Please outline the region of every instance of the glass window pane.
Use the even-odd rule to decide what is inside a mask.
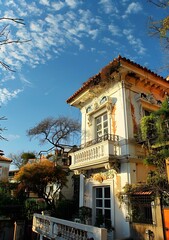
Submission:
[[[110,200],[105,200],[104,203],[105,208],[110,208]]]
[[[96,122],[97,124],[101,123],[101,117],[97,117],[99,118],[96,118]]]
[[[108,126],[108,122],[107,121],[103,123],[103,127],[106,128]]]
[[[102,188],[96,188],[96,198],[102,198]]]
[[[104,129],[104,135],[107,134],[108,134],[108,129],[106,129],[108,128]]]
[[[96,216],[98,216],[102,215],[102,209],[96,209]]]
[[[106,209],[105,210],[105,214],[104,214],[106,219],[110,219],[111,217],[110,210]]]
[[[97,131],[99,131],[100,130],[102,126],[101,125],[97,125]]]
[[[110,198],[110,187],[105,187],[104,190],[104,197],[106,198]]]
[[[97,199],[96,202],[96,207],[102,207],[103,206],[102,201],[102,199],[100,200]]]
[[[103,117],[103,121],[107,120],[107,114],[104,114]]]

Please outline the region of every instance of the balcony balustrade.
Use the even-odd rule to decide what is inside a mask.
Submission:
[[[81,145],[80,147],[81,148],[76,151],[70,154],[71,158],[71,164],[70,169],[74,170],[76,168],[88,166],[96,164],[108,163],[114,156],[115,159],[115,156],[119,156],[120,152],[119,143],[119,137],[116,135],[107,134],[103,136],[93,140]]]
[[[78,223],[65,220],[39,214],[34,214],[33,219],[33,223],[32,230],[40,235],[40,239],[44,239],[42,238],[45,237],[49,239],[68,240],[107,240],[107,229],[103,228],[100,228],[88,225]]]

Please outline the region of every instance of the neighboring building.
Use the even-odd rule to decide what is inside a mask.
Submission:
[[[0,150],[0,181],[8,181],[9,168],[12,161],[10,161],[12,160],[4,156],[4,154],[2,150]]]
[[[70,163],[67,152],[62,153],[59,151],[55,151],[57,152],[51,152],[46,155],[41,155],[40,158],[30,159],[29,158],[28,163],[33,163],[40,162],[48,160],[48,161],[52,161],[54,165],[56,164],[63,167],[62,168],[66,171],[69,171],[69,167]],[[74,179],[72,178],[73,174],[73,172],[70,172],[67,176],[67,186],[65,186],[57,193],[57,197],[55,198],[59,199],[61,196],[63,199],[72,200],[73,200],[74,194]],[[47,185],[46,189],[46,193],[51,193],[51,196],[56,191],[58,187],[57,184],[53,183],[51,183]],[[15,174],[19,171],[19,169],[15,169],[13,170],[9,170],[8,178],[9,182],[15,182],[14,178]],[[27,191],[27,197],[32,198],[38,198],[37,194],[34,193],[28,190]]]
[[[68,104],[77,108],[81,111],[82,118],[81,137],[81,145],[77,151],[71,153],[71,163],[70,168],[76,174],[80,174],[80,197],[79,206],[86,206],[92,208],[92,224],[105,226],[108,228],[112,227],[114,235],[114,239],[118,239],[131,236],[131,222],[135,224],[133,228],[137,231],[137,227],[141,222],[140,233],[140,237],[134,239],[144,239],[154,234],[156,239],[164,239],[160,205],[158,200],[152,202],[152,192],[138,192],[133,200],[134,208],[139,214],[140,220],[133,215],[131,217],[128,210],[125,206],[120,204],[118,194],[123,191],[123,187],[127,184],[141,183],[145,183],[147,175],[150,169],[142,163],[146,153],[138,141],[139,125],[141,118],[151,112],[160,108],[162,102],[169,93],[169,82],[165,79],[146,68],[139,65],[123,57],[120,56],[111,62],[96,75],[87,80],[67,101]]]

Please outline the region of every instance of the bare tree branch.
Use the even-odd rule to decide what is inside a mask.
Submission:
[[[12,44],[20,44],[25,43],[30,41],[32,40],[25,39],[27,40],[15,39],[10,39],[9,36],[10,31],[8,30],[9,24],[6,24],[2,29],[0,32],[0,46]],[[6,17],[2,17],[1,16],[0,21],[6,21],[10,22],[10,21],[15,23],[18,24],[25,25],[24,20],[20,18],[12,18]],[[1,66],[7,70],[9,71],[16,72],[7,64],[6,64],[4,60],[2,61],[0,61]]]
[[[80,129],[80,125],[78,121],[72,119],[67,117],[61,117],[57,118],[47,118],[43,120],[38,124],[34,127],[28,130],[27,133],[31,140],[33,138],[38,138],[41,144],[47,143],[47,142],[51,144],[52,146],[57,147],[61,146],[61,145],[69,140],[71,136],[76,134],[79,133]]]

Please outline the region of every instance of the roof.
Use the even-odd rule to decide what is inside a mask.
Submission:
[[[131,195],[142,195],[144,196],[147,195],[145,196],[150,195],[154,192],[152,191],[138,191],[140,192],[135,192]]]
[[[67,99],[67,103],[69,103],[75,99],[75,98],[86,90],[87,90],[90,85],[92,84],[96,84],[101,81],[101,80],[104,75],[105,70],[111,67],[115,72],[115,69],[118,69],[119,67],[124,65],[127,64],[131,67],[134,67],[142,71],[145,75],[146,73],[152,75],[152,77],[154,77],[159,79],[162,81],[168,82],[167,79],[166,79],[159,75],[153,72],[147,68],[140,65],[134,62],[129,59],[126,58],[119,55],[119,56],[112,61],[106,66],[97,74],[87,80],[82,86],[82,87],[77,90],[72,96]]]
[[[3,161],[8,162],[12,162],[12,160],[4,156],[4,154],[2,150],[0,150],[0,161],[2,162]]]
[[[12,160],[4,156],[0,156],[0,162],[4,161],[5,162],[12,162]]]

